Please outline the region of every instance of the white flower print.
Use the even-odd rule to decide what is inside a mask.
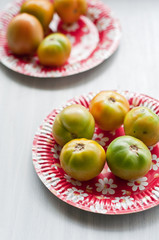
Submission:
[[[154,176],[154,178],[159,178],[159,173],[155,173]]]
[[[115,184],[113,184],[113,179],[103,178],[105,179],[99,179],[98,182],[100,182],[95,184],[97,188],[96,189],[97,192],[102,192],[103,195],[104,193],[104,195],[108,193],[109,194],[114,194],[115,192],[116,191],[112,188],[117,188],[117,185]]]
[[[111,20],[110,18],[101,18],[97,23],[97,28],[99,31],[103,31],[107,29],[107,28],[110,24]]]
[[[109,199],[111,198],[103,195],[98,195],[100,196],[94,196],[98,199],[101,200],[105,199]]]
[[[159,159],[156,154],[153,154],[152,157],[152,164],[151,169],[156,170],[154,171],[158,170],[159,166]]]
[[[96,203],[95,204],[90,206],[90,210],[93,212],[103,213],[103,214],[107,212],[107,210],[105,209],[103,204],[98,202]]]
[[[148,185],[147,178],[148,177],[143,177],[132,181],[130,181],[128,182],[127,185],[132,187],[132,190],[135,191],[138,189],[140,190],[144,190],[146,188],[144,187]]]
[[[153,146],[150,146],[148,147],[151,152],[153,150]]]
[[[126,195],[126,192],[128,191],[124,190],[120,190],[122,191],[122,195]]]
[[[116,197],[115,200],[112,200],[112,203],[116,204],[114,205],[115,209],[117,209],[121,210],[123,208],[126,210],[134,204],[134,199],[132,197],[128,196],[124,197]]]
[[[61,146],[60,146],[56,144],[55,144],[53,148],[52,147],[51,152],[53,152],[53,156],[55,159],[59,159],[60,152],[61,150]]]
[[[115,136],[116,132],[115,130],[108,133],[112,134],[111,135]]]
[[[76,31],[79,27],[79,24],[76,22],[72,24],[64,24],[63,23],[62,28],[68,32],[72,32]]]
[[[75,203],[81,201],[83,201],[85,197],[89,196],[88,195],[86,192],[85,194],[83,190],[79,190],[74,187],[71,188],[67,189],[68,190],[63,193],[68,196],[65,198],[68,200],[69,200],[73,201]]]
[[[89,185],[88,186],[87,184],[86,189],[92,190],[94,188],[92,187]]]
[[[64,177],[68,183],[69,182],[73,184],[71,185],[77,186],[81,186],[82,185],[81,182],[74,179],[69,176],[70,175],[65,174]]]
[[[101,10],[93,7],[89,7],[87,12],[87,16],[91,21],[95,21],[93,20],[98,19],[100,14],[101,14]]]
[[[66,34],[66,35],[70,41],[72,45],[76,42],[76,41],[75,37],[70,34]]]
[[[93,140],[97,141],[101,146],[105,146],[106,142],[110,140],[109,139],[108,137],[104,137],[104,134],[103,133],[97,134],[95,133],[93,137]]]
[[[92,193],[92,190],[94,188],[89,185],[87,185],[86,188],[86,192]]]
[[[128,195],[126,196],[131,195],[131,192],[126,190],[125,190],[121,190],[123,196],[124,195]]]

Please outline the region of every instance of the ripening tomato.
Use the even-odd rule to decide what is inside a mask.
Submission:
[[[141,106],[143,107],[136,107],[129,111],[125,118],[124,122],[124,126],[125,134],[133,136],[139,139],[144,142],[147,146],[151,146],[156,144],[159,140],[159,116],[158,116],[148,108]]]
[[[152,162],[151,154],[149,150],[145,144],[143,142],[136,138],[129,136],[121,136],[112,141],[108,147],[106,154],[106,158],[108,165],[110,169],[114,174],[122,179],[127,180],[133,180],[141,177],[145,175],[149,170],[151,166]]]
[[[126,113],[129,111],[129,104],[126,98],[120,94],[114,91],[102,91],[99,93],[91,100],[89,108],[95,120],[95,121],[99,127],[100,128],[107,131],[112,131],[118,128],[123,124]]]
[[[71,51],[71,44],[69,40],[64,34],[58,33],[54,33],[49,35],[41,42],[41,43],[38,48],[38,54],[39,60],[42,65],[49,66],[60,66],[64,64],[66,62],[70,55]]]
[[[62,110],[56,117],[53,126],[52,133],[55,140],[58,144],[62,146],[68,142],[69,141],[76,138],[83,138],[92,139],[94,133],[95,125],[94,119],[92,115],[90,113],[84,106],[76,104],[67,107]]]
[[[86,0],[54,0],[54,4],[55,10],[58,14],[64,23],[73,23],[77,21],[81,15],[86,14],[87,8],[87,4]]]
[[[42,0],[28,0],[24,2],[21,7],[21,13],[25,12],[35,16],[41,23],[44,29],[46,30],[48,28],[49,24],[51,21],[53,17],[54,11],[54,5],[50,1]]]
[[[8,26],[7,33],[7,40],[9,48],[11,49],[13,53],[20,55],[30,54],[34,53],[41,41],[42,41],[44,33],[43,34],[43,29],[39,21],[35,17],[31,15],[26,13],[21,13],[23,14],[19,14],[12,19]]]
[[[91,179],[97,176],[102,170],[105,164],[106,159],[106,155],[104,150],[103,147],[96,142],[92,140],[84,139],[75,139],[65,144],[65,145],[62,149],[60,156],[60,162],[62,167],[65,172],[73,178],[80,181],[86,181]]]

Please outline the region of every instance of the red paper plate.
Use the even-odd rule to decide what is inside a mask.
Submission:
[[[122,214],[138,212],[151,208],[159,204],[159,143],[153,147],[149,147],[152,155],[152,166],[148,173],[143,177],[134,181],[124,181],[114,176],[106,164],[102,172],[97,177],[90,181],[85,182],[81,182],[73,179],[63,171],[60,165],[59,156],[61,148],[55,141],[52,135],[52,125],[57,114],[65,107],[72,104],[80,104],[88,108],[90,101],[95,94],[91,93],[86,96],[82,96],[68,101],[63,107],[53,110],[46,118],[38,130],[34,138],[32,151],[33,155],[33,164],[38,175],[47,188],[55,195],[62,200],[67,203],[81,209],[92,212],[106,214]],[[149,108],[159,115],[159,101],[145,95],[133,93],[127,91],[121,92],[128,100],[131,107],[141,106],[145,106]],[[124,134],[123,127],[113,132],[109,132],[103,131],[96,126],[93,139],[99,142],[104,148],[106,150],[111,141],[115,138]]]
[[[71,25],[67,25],[62,23],[57,15],[55,13],[53,20],[50,25],[50,33],[59,31],[67,35],[70,40],[72,44],[72,50],[71,55],[66,64],[61,67],[45,67],[40,64],[36,55],[33,57],[18,57],[11,53],[11,52],[8,48],[6,38],[6,32],[8,24],[11,20],[19,11],[23,0],[19,0],[12,3],[1,13],[0,18],[0,60],[2,64],[15,71],[29,76],[40,77],[44,78],[47,77],[60,77],[67,76],[83,72],[92,68],[100,64],[106,59],[111,56],[118,47],[121,34],[120,25],[118,20],[113,16],[112,11],[99,0],[88,0],[88,11],[87,16],[81,16],[78,22]]]

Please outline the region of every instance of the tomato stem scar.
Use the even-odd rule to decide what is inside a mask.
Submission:
[[[115,98],[111,97],[107,99],[111,102],[116,102]]]
[[[82,151],[85,147],[86,146],[82,143],[76,143],[74,151]]]
[[[136,153],[137,154],[138,154],[138,150],[139,148],[135,145],[131,145],[130,148],[130,150]]]

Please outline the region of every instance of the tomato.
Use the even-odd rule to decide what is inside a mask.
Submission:
[[[124,122],[124,126],[125,134],[133,136],[139,139],[144,142],[147,146],[151,146],[156,144],[159,140],[159,117],[149,109],[145,107],[136,107],[129,111],[125,118]]]
[[[35,16],[41,23],[44,29],[47,29],[53,17],[54,12],[54,8],[53,3],[49,2],[51,1],[39,0],[28,0],[24,2],[21,7],[21,12],[25,12]]]
[[[35,17],[31,15],[26,13],[21,13],[23,14],[19,14],[12,19],[8,26],[7,31],[7,39],[8,45],[12,52],[19,55],[30,54],[34,53],[41,41],[42,41],[44,33],[43,34],[43,29],[39,21]]]
[[[54,33],[49,35],[40,43],[38,50],[38,55],[40,63],[46,66],[60,66],[64,64],[66,62],[70,55],[71,51],[71,44],[69,40],[64,34],[58,33]]]
[[[125,97],[118,93],[114,91],[102,91],[99,93],[91,100],[89,108],[95,120],[95,121],[99,127],[100,128],[107,131],[111,131],[116,129],[120,127],[123,124],[126,113],[129,111],[129,104]]]
[[[141,177],[145,175],[149,170],[151,166],[152,160],[150,151],[144,143],[138,139],[130,136],[121,136],[112,141],[108,147],[106,155],[106,159],[109,167],[110,169],[114,174],[122,179],[129,180],[133,180]]]
[[[73,23],[77,21],[81,15],[86,13],[87,9],[87,4],[86,0],[54,0],[55,11],[56,11],[64,23]]]
[[[60,145],[62,146],[68,142],[69,141],[76,138],[85,138],[90,139],[93,137],[95,126],[94,118],[93,117],[87,109],[81,105],[75,104],[72,105],[67,107],[60,112],[56,117],[53,126],[52,132],[56,142]]]
[[[97,176],[102,170],[105,164],[106,159],[106,155],[104,150],[103,147],[96,142],[92,140],[82,139],[74,139],[66,144],[62,149],[60,156],[60,162],[62,167],[65,172],[73,178],[78,180],[81,181],[86,181],[91,179]]]

